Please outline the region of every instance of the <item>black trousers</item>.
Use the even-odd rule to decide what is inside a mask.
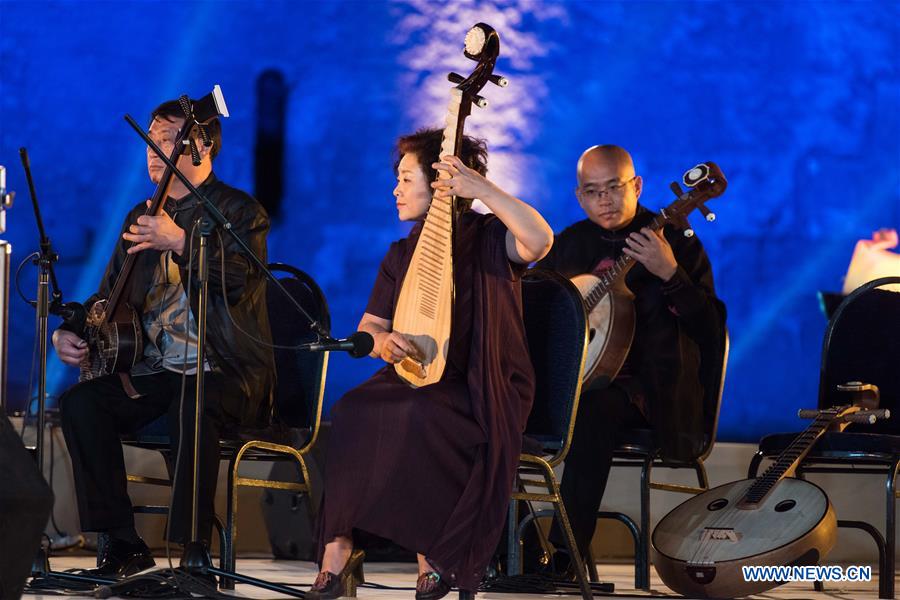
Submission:
[[[585,557],[593,536],[599,510],[610,472],[618,432],[624,429],[643,427],[649,427],[644,416],[622,388],[614,385],[603,389],[586,391],[581,397],[569,452],[565,460],[560,490],[564,506],[572,526],[575,540],[581,555]],[[559,524],[554,521],[550,536],[551,543],[558,548],[564,548],[564,538]]]
[[[175,490],[172,507],[169,539],[179,544],[191,538],[192,483],[195,376],[187,376],[185,382],[183,436],[179,424],[182,375],[170,371],[131,378],[133,386],[140,396],[135,399],[128,396],[119,375],[106,376],[76,384],[61,396],[59,403],[63,431],[73,467],[75,487],[82,530],[101,532],[134,526],[132,507],[127,491],[127,481],[120,435],[136,431],[167,414],[173,465],[176,460],[180,438],[186,441],[174,480]],[[231,421],[220,410],[222,395],[240,393],[236,385],[231,385],[220,373],[208,372],[205,378],[205,395],[199,448],[198,531],[199,538],[209,543],[214,517],[214,502],[218,471],[220,430]]]

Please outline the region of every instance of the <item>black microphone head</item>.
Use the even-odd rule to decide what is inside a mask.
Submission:
[[[347,338],[353,345],[353,349],[348,352],[354,358],[360,358],[366,356],[371,353],[374,347],[374,338],[369,333],[362,331],[358,331]]]

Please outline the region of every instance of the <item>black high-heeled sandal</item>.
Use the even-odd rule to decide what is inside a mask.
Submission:
[[[365,582],[363,567],[365,554],[363,550],[354,549],[351,554],[340,574],[336,574],[328,571],[320,571],[313,585],[305,595],[306,600],[334,600],[341,597],[355,598],[357,594],[357,585]]]
[[[430,571],[419,575],[417,580],[415,596],[416,600],[439,600],[448,594],[451,590],[451,584],[436,571]]]

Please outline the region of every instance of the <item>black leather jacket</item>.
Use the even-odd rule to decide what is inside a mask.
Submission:
[[[235,328],[235,323],[242,329],[271,344],[271,336],[266,305],[266,282],[264,276],[227,232],[216,230],[209,239],[209,288],[207,326],[207,358],[212,366],[237,384],[245,397],[240,406],[222,406],[224,411],[243,426],[260,427],[267,425],[271,416],[274,379],[274,358],[272,349],[259,344]],[[197,189],[212,201],[231,223],[234,230],[263,261],[267,260],[266,238],[269,228],[269,219],[263,207],[248,194],[223,183],[212,174]],[[199,286],[197,272],[199,240],[195,233],[191,257],[189,252],[192,227],[204,211],[199,202],[190,194],[178,201],[168,200],[164,209],[188,235],[185,250],[181,256],[171,255],[181,271],[182,284],[190,300],[195,319],[197,318]],[[138,254],[124,300],[141,313],[161,252],[154,250],[144,250]],[[127,242],[120,234],[114,253],[109,262],[98,290],[85,304],[88,309],[97,300],[108,297],[126,257]],[[142,201],[129,211],[122,228],[122,233],[147,210]],[[228,304],[233,322],[226,311],[223,289],[227,291]],[[222,244],[224,244],[224,289],[222,271]],[[189,267],[191,271],[191,289],[187,290]]]

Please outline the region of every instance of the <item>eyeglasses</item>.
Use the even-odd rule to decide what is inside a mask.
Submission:
[[[600,187],[588,186],[580,189],[580,193],[585,200],[593,201],[601,198],[606,195],[611,197],[621,195],[628,184],[635,180],[637,176],[635,176],[625,181],[608,185],[604,187]]]

